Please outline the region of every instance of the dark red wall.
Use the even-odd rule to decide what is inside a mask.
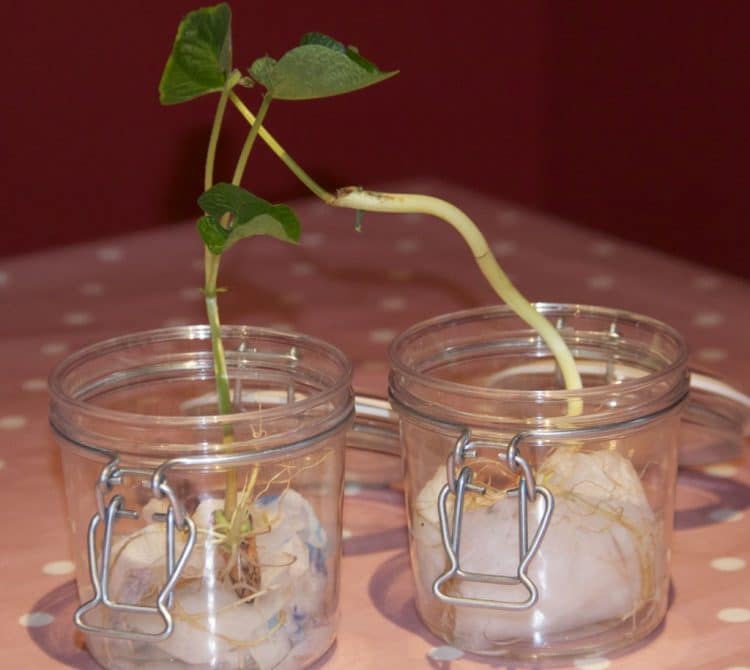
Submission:
[[[289,2],[234,2],[235,65],[246,64],[266,53],[278,56],[308,30],[320,30],[354,44],[385,68],[399,67],[401,75],[383,85],[342,98],[306,103],[274,103],[267,123],[297,159],[328,187],[428,174],[459,182],[749,276],[744,250],[750,245],[746,82],[750,55],[745,43],[750,17],[750,2],[621,3],[550,0],[478,2]],[[16,2],[5,8],[2,125],[2,203],[6,222],[0,252],[6,254],[182,220],[196,214],[195,200],[201,189],[203,152],[215,102],[211,98],[172,108],[160,108],[155,89],[180,16],[197,5],[192,1],[121,3]],[[260,146],[248,172],[248,186],[272,200],[303,193],[292,177]],[[227,130],[221,165],[226,178],[245,129],[233,116]]]
[[[614,233],[750,277],[750,171],[747,160],[750,155],[750,2],[678,2],[550,2],[545,5],[542,36],[544,108],[543,208]]]

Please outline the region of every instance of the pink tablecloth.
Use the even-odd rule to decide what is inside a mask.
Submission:
[[[201,299],[201,246],[192,225],[184,225],[0,261],[0,476],[0,523],[2,527],[0,633],[3,668],[96,667],[81,647],[70,620],[75,598],[64,517],[64,504],[58,456],[47,426],[46,376],[54,363],[80,346],[111,335],[170,324],[204,322]],[[456,233],[442,223],[419,216],[365,216],[363,233],[353,231],[354,214],[329,210],[318,202],[304,201],[297,208],[304,226],[301,246],[293,247],[267,239],[237,246],[224,260],[220,283],[230,289],[222,298],[223,322],[292,328],[323,338],[342,348],[354,362],[356,390],[385,394],[388,344],[396,332],[417,321],[448,311],[496,302]],[[527,296],[535,300],[592,303],[632,309],[669,322],[687,336],[694,366],[714,372],[746,392],[750,391],[750,285],[708,269],[610,239],[460,188],[428,180],[399,185],[404,189],[439,194],[465,208],[485,230],[500,261]],[[577,659],[573,668],[736,670],[750,665],[750,455],[746,452],[736,461],[680,471],[677,529],[673,550],[673,600],[665,624],[638,648],[604,658]],[[431,667],[460,670],[493,666],[493,662],[474,657],[440,661],[447,649],[420,624],[413,609],[404,517],[398,491],[349,488],[346,502],[342,621],[337,644],[319,665],[334,670]]]

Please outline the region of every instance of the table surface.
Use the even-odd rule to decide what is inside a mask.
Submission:
[[[112,335],[166,325],[204,322],[201,298],[201,245],[192,225],[184,224],[0,261],[0,471],[1,579],[0,636],[4,668],[94,668],[70,622],[75,602],[59,457],[47,424],[46,377],[54,364],[80,346]],[[219,284],[230,288],[221,298],[223,321],[303,331],[339,346],[353,361],[355,389],[384,396],[388,369],[387,346],[394,335],[408,325],[445,312],[497,302],[456,233],[443,223],[423,216],[365,215],[361,234],[354,231],[354,215],[306,199],[296,207],[304,227],[300,246],[290,246],[266,238],[237,246],[224,260]],[[404,190],[437,194],[462,206],[483,228],[497,257],[523,292],[532,300],[587,303],[631,309],[670,323],[687,337],[693,366],[715,373],[746,393],[750,390],[750,285],[740,280],[571,225],[462,188],[428,179],[398,185]],[[665,623],[639,647],[602,658],[579,658],[569,667],[624,670],[639,668],[736,670],[750,665],[750,455],[746,447],[738,460],[680,470],[672,564],[673,598]],[[445,661],[445,647],[421,625],[414,611],[402,500],[397,489],[347,486],[341,622],[337,644],[315,667],[337,670],[431,667],[450,670],[505,666],[500,662],[471,656]],[[108,216],[111,212],[97,211],[81,215]],[[382,462],[384,472],[398,469]]]

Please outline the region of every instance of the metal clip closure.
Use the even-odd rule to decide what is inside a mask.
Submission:
[[[506,461],[511,470],[520,472],[519,487],[507,491],[507,495],[518,497],[519,559],[515,575],[496,575],[464,571],[460,565],[460,547],[465,495],[467,490],[483,496],[486,491],[485,487],[472,483],[473,472],[469,466],[462,466],[465,459],[475,457],[479,444],[472,441],[468,430],[461,435],[447,461],[447,482],[442,488],[438,498],[438,510],[443,544],[450,563],[449,568],[433,582],[433,593],[441,601],[448,604],[502,610],[524,610],[533,606],[538,600],[538,588],[528,576],[529,565],[537,551],[548,528],[554,507],[553,495],[544,487],[536,485],[533,472],[518,450],[519,435],[512,439],[506,450],[498,452],[497,457]],[[523,585],[529,596],[524,601],[507,601],[449,595],[444,589],[444,585],[453,578],[460,580],[507,586]],[[540,499],[544,507],[541,518],[530,542],[528,531],[528,502],[535,503]],[[449,525],[447,505],[449,494],[454,496],[453,522]]]
[[[168,638],[172,633],[174,624],[170,611],[173,601],[173,590],[194,546],[196,537],[196,525],[186,512],[166,480],[164,464],[155,471],[120,467],[118,458],[113,458],[102,470],[96,486],[96,495],[98,511],[91,519],[88,529],[88,557],[91,582],[95,592],[93,598],[79,607],[74,616],[75,625],[84,632],[116,638],[140,641],[159,641]],[[154,521],[165,522],[165,535],[166,569],[165,582],[158,595],[154,605],[138,605],[113,601],[109,594],[109,575],[113,528],[117,520],[123,518],[138,519],[138,512],[124,508],[124,498],[120,495],[113,495],[107,503],[104,496],[117,485],[121,485],[125,476],[141,477],[150,488],[155,498],[167,497],[169,504],[167,513],[153,515]],[[108,610],[158,616],[163,624],[159,632],[149,633],[111,628],[86,623],[83,616],[100,605]],[[179,558],[175,561],[175,528],[187,532],[188,536]],[[99,523],[104,523],[101,551],[97,560],[96,533]]]

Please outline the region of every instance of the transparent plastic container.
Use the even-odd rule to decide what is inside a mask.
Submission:
[[[680,417],[689,388],[685,345],[677,332],[660,322],[628,312],[575,305],[542,304],[537,306],[560,331],[573,353],[584,381],[584,390],[564,391],[556,364],[538,334],[505,307],[489,308],[450,314],[414,326],[395,339],[391,349],[390,399],[400,417],[410,546],[418,614],[430,630],[453,645],[475,653],[527,660],[601,653],[633,643],[653,631],[664,617],[668,602],[670,541],[672,534]]]
[[[81,605],[75,616],[92,656],[106,668],[235,668],[292,670],[305,667],[325,653],[335,638],[338,612],[341,517],[345,441],[354,413],[349,363],[337,349],[313,338],[254,328],[223,327],[223,339],[236,414],[218,415],[208,326],[158,330],[112,339],[81,350],[61,363],[51,376],[51,423],[60,443]]]

